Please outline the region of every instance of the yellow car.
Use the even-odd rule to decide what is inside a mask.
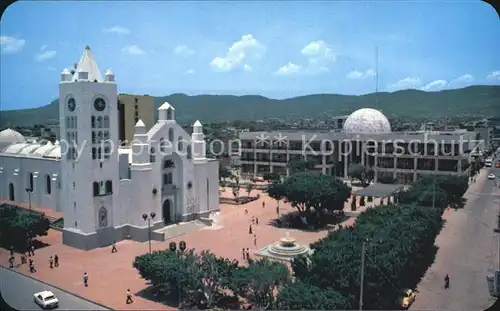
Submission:
[[[406,309],[408,309],[415,300],[416,298],[416,294],[413,290],[409,289],[403,291],[403,296],[401,300],[401,306]]]

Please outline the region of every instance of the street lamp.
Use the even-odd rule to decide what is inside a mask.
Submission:
[[[31,199],[31,195],[33,191],[33,189],[31,186],[30,188],[26,188],[25,190],[28,194],[29,202],[29,209],[30,215],[32,210]]]
[[[156,215],[154,212],[151,212],[149,215],[146,213],[143,214],[142,217],[144,220],[145,222],[147,219],[148,223],[148,237],[149,247],[149,251],[150,255],[152,253],[151,246],[151,220],[155,220],[154,219]]]
[[[362,244],[361,264],[360,283],[360,287],[359,306],[359,310],[361,311],[363,307],[364,283],[364,279],[365,259],[366,247],[367,243],[370,245],[376,244],[373,242],[367,242],[367,239],[365,239]],[[382,242],[381,238],[378,242],[380,245]]]

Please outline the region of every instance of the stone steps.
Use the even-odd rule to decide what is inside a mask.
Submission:
[[[165,240],[167,240],[175,238],[197,231],[206,226],[204,223],[198,220],[194,220],[189,222],[176,224],[168,226],[156,231],[157,232],[161,232],[165,235]]]

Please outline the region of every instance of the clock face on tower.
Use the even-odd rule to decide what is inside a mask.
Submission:
[[[94,101],[94,109],[98,111],[103,111],[105,109],[106,105],[104,99],[100,98],[96,98]]]
[[[72,98],[71,97],[68,101],[67,106],[68,104],[68,110],[72,112],[73,111],[74,111],[76,106],[75,104],[75,100]]]

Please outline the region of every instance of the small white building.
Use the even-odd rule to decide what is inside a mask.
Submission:
[[[218,161],[206,157],[206,144],[201,123],[197,121],[193,126],[193,133],[191,137],[175,120],[175,108],[165,102],[159,109],[159,121],[148,131],[141,120],[136,124],[134,139],[129,148],[119,148],[118,133],[117,86],[113,72],[109,69],[103,78],[90,50],[87,45],[73,75],[66,69],[61,73],[59,91],[60,139],[55,143],[26,143],[24,137],[15,131],[8,129],[0,133],[0,199],[18,202],[30,202],[64,213],[63,243],[82,249],[89,249],[105,246],[128,237],[138,241],[148,240],[148,224],[141,215],[154,212],[157,216],[152,220],[152,231],[177,221],[186,221],[205,216],[218,209]]]

